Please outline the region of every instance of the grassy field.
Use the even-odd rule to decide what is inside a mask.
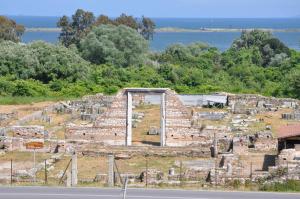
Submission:
[[[37,97],[28,97],[24,96],[20,97],[13,96],[10,96],[6,97],[0,97],[0,105],[11,105],[28,104],[40,102],[49,101],[61,101],[75,99],[72,97],[63,96],[49,97],[50,96],[44,97],[45,96]]]
[[[7,152],[5,155],[1,156],[0,157],[0,161],[10,161],[12,159],[15,163],[15,161],[19,162],[26,161],[32,161],[33,159],[33,152],[20,152],[15,151],[11,152]],[[48,153],[36,153],[36,161],[39,162],[44,160],[50,157],[52,155]]]

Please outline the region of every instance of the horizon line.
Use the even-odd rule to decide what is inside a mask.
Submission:
[[[295,16],[277,17],[238,17],[154,17],[146,16],[146,17],[154,19],[298,19],[300,18],[300,14],[299,16]],[[17,15],[13,14],[0,14],[0,16],[15,17],[53,17],[61,17],[65,15],[57,16],[59,15],[25,15],[21,14]],[[129,15],[127,16],[132,16],[135,18],[140,18],[144,15],[140,16]],[[120,16],[111,16],[105,15],[111,18],[116,18]],[[96,18],[101,15],[103,14],[98,14],[100,15],[95,15]],[[71,17],[71,16],[66,15],[66,16]]]

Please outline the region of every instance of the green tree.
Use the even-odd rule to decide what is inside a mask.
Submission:
[[[61,28],[61,32],[59,36],[59,39],[62,44],[68,47],[69,46],[74,42],[74,31],[71,25],[67,16],[64,16],[58,21],[57,26]]]
[[[109,18],[108,16],[104,15],[100,15],[96,20],[94,24],[93,24],[94,26],[105,25],[110,25],[108,24],[112,25],[115,25],[115,21]]]
[[[8,19],[8,18],[4,16],[0,16],[0,40],[9,40],[14,42],[18,42],[21,40],[21,36],[22,36],[25,30],[24,26],[17,24],[14,20]]]
[[[129,16],[123,13],[118,17],[115,19],[111,19],[107,16],[105,15],[101,15],[98,17],[93,25],[93,26],[106,25],[114,25],[118,26],[119,25],[123,25],[131,28],[137,31],[147,40],[153,39],[153,37],[155,30],[155,23],[149,18],[142,16],[142,19],[140,23],[138,19],[137,19],[132,16]]]
[[[81,39],[86,36],[95,20],[94,14],[91,12],[85,11],[81,9],[78,9],[72,17],[72,20],[69,20],[67,16],[64,16],[58,21],[57,26],[61,28],[61,32],[59,38],[59,39],[64,45],[68,47],[72,44],[74,44],[78,46]]]
[[[286,92],[286,93],[292,97],[300,99],[300,68],[299,68],[292,71],[291,72],[287,79]]]
[[[235,49],[248,48],[255,46],[261,47],[266,40],[272,38],[272,34],[269,32],[258,30],[254,30],[250,31],[242,31],[242,33],[239,39],[236,39],[233,43],[231,48]]]
[[[142,22],[140,24],[140,32],[143,37],[148,40],[153,39],[153,37],[155,30],[156,25],[155,24],[151,19],[146,17],[142,16]]]
[[[291,56],[291,52],[290,54],[290,49],[282,42],[278,39],[273,37],[273,35],[269,32],[264,31],[260,30],[253,30],[251,31],[243,31],[240,38],[234,41],[232,45],[230,50],[239,51],[239,50],[248,49],[259,49],[259,55],[256,50],[255,52],[256,60],[253,60],[255,64],[261,64],[264,66],[278,66]]]
[[[102,25],[95,28],[81,41],[80,50],[84,58],[96,64],[100,64],[107,63],[115,65],[122,67],[133,65],[139,65],[143,64],[146,60],[146,55],[148,48],[148,42],[140,35],[134,30],[130,28],[123,25],[118,26],[108,25]]]
[[[124,14],[122,14],[118,17],[115,19],[115,24],[118,25],[123,25],[131,28],[137,31],[138,31],[139,25],[138,21],[133,16],[129,16],[123,13]]]

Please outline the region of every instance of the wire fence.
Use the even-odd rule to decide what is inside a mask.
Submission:
[[[173,187],[184,188],[186,187],[203,189],[201,188],[211,187],[220,189],[232,187],[236,188],[243,184],[252,183],[257,174],[257,166],[251,162],[247,164],[242,160],[238,160],[237,164],[233,168],[220,166],[220,160],[216,158],[203,159],[192,157],[175,157],[170,156],[162,157],[145,155],[129,156],[122,154],[109,155],[105,153],[93,156],[88,156],[81,154],[57,154],[37,153],[31,152],[10,152],[0,158],[0,183],[7,185],[44,185],[67,186],[99,186],[103,187],[107,186],[124,188],[125,180],[129,187]],[[286,180],[289,181],[289,176],[286,171]],[[288,164],[286,170],[288,171]]]

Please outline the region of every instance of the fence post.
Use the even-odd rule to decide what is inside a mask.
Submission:
[[[288,184],[289,172],[288,159],[287,161],[287,169],[286,182],[286,191],[288,191]]]
[[[126,199],[127,188],[128,180],[128,175],[127,177],[126,175],[125,180],[123,187],[123,199]]]
[[[108,155],[108,185],[109,187],[113,187],[114,185],[114,156],[115,155],[112,154]]]
[[[217,160],[215,157],[215,187],[217,187]]]
[[[45,171],[44,169],[45,173],[45,183],[47,186],[48,181],[47,176],[47,163],[46,162],[47,160],[45,158]]]
[[[67,171],[67,178],[66,185],[67,187],[71,187],[72,185],[72,175],[70,171]]]
[[[77,161],[77,155],[74,151],[74,154],[72,156],[71,171],[71,185],[73,186],[77,185],[78,181],[78,176]]]
[[[11,176],[10,180],[10,184],[12,187],[13,179],[13,161],[11,158],[11,167],[10,172]]]
[[[252,172],[253,168],[251,167],[253,167],[253,163],[251,161],[250,168],[250,180],[252,183]]]
[[[146,159],[146,187],[148,187],[148,159]]]
[[[34,161],[33,159],[34,163],[34,183],[36,183],[36,153],[35,149],[33,149],[34,151],[33,153],[34,157]]]
[[[182,186],[182,159],[180,162],[180,174],[179,178],[180,182],[180,186]]]

